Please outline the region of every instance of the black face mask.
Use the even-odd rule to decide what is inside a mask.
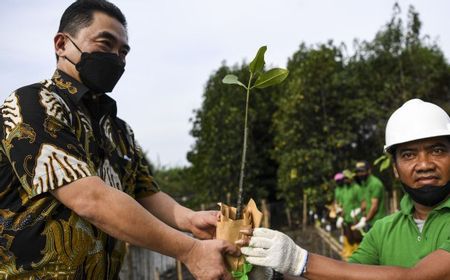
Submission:
[[[414,201],[420,204],[430,207],[434,206],[438,204],[447,198],[450,193],[450,182],[446,182],[448,183],[444,186],[424,186],[420,188],[415,189],[408,186],[402,183],[404,189],[411,197]]]
[[[121,77],[124,71],[125,64],[118,55],[112,53],[100,52],[91,52],[93,53],[82,52],[74,42],[68,37],[67,37],[81,53],[81,60],[76,64],[66,57],[66,59],[74,65],[79,73],[81,81],[91,90],[97,93],[111,92]]]
[[[359,184],[361,184],[365,182],[368,176],[369,175],[362,175],[358,176],[355,176],[355,181]]]

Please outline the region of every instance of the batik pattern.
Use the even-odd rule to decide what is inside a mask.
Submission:
[[[135,142],[131,128],[123,121],[116,117],[115,101],[105,95],[95,99],[85,87],[58,70],[52,79],[18,89],[9,96],[0,108],[0,207],[0,279],[84,279],[116,279],[125,251],[123,243],[109,236],[81,218],[54,198],[50,191],[63,187],[79,179],[91,176],[98,176],[111,186],[126,193],[135,198],[153,194],[159,190],[151,175],[144,154]]]

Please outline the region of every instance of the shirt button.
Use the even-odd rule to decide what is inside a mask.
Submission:
[[[418,243],[419,242],[422,240],[421,236],[418,236],[417,239]]]

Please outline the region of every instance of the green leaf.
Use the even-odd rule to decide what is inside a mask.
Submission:
[[[384,171],[385,169],[390,168],[388,167],[392,164],[391,163],[390,157],[386,157],[386,159],[381,163],[380,168],[380,172]]]
[[[266,53],[267,47],[265,46],[261,46],[263,47],[260,47],[255,57],[251,63],[250,62],[249,69],[250,73],[254,74],[262,72],[265,64],[264,57],[265,51]]]
[[[246,88],[246,86],[238,80],[238,77],[232,74],[228,74],[223,78],[222,82],[226,84],[236,84],[241,86],[245,88]]]
[[[386,159],[387,155],[384,154],[378,158],[374,161],[374,165],[377,165],[381,162]]]
[[[261,74],[256,81],[253,87],[259,88],[260,89],[264,88],[281,83],[288,75],[289,73],[290,72],[286,69],[279,68],[275,68]]]

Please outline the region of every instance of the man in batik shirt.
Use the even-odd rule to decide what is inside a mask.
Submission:
[[[64,12],[54,42],[57,59],[57,69],[52,79],[18,89],[7,98],[0,110],[1,135],[0,156],[0,278],[41,279],[117,279],[124,254],[124,241],[172,256],[184,262],[197,279],[232,279],[224,265],[222,253],[238,254],[236,247],[230,243],[216,240],[202,241],[190,237],[177,230],[187,231],[202,239],[212,238],[215,229],[216,212],[195,212],[178,204],[169,196],[159,190],[150,173],[148,165],[130,127],[116,116],[116,103],[104,92],[110,92],[124,71],[125,58],[129,50],[125,17],[117,7],[104,0],[76,1]]]

